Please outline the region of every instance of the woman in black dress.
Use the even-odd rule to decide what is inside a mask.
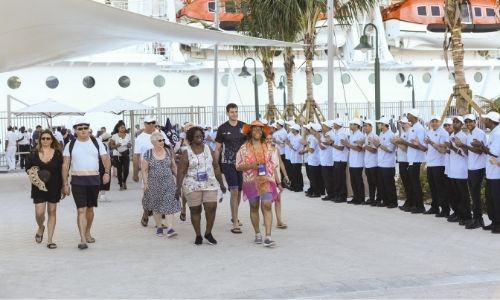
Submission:
[[[31,196],[35,204],[36,220],[39,227],[35,236],[35,240],[38,244],[42,242],[45,229],[44,223],[45,219],[45,211],[47,211],[48,219],[47,223],[48,233],[47,247],[54,250],[58,246],[52,241],[56,222],[56,212],[57,204],[60,200],[62,195],[62,168],[63,158],[60,144],[55,138],[50,130],[44,130],[39,136],[38,143],[28,157],[26,165],[26,170],[30,177],[32,183]]]

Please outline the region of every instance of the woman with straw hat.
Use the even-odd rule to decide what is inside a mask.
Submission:
[[[255,244],[263,244],[267,247],[273,246],[276,243],[271,239],[272,217],[272,202],[277,200],[279,181],[274,175],[276,167],[273,162],[271,148],[266,141],[266,136],[270,134],[271,128],[260,121],[256,120],[249,124],[245,124],[242,129],[243,136],[246,136],[246,141],[239,150],[236,156],[236,170],[243,172],[243,179],[242,190],[244,199],[248,199],[250,204],[251,221],[255,231]],[[259,206],[263,212],[266,235],[264,241],[260,232],[259,223]]]

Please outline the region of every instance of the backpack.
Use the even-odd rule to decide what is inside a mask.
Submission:
[[[96,148],[98,152],[99,169],[100,177],[101,177],[104,175],[105,169],[103,164],[102,161],[100,153],[99,146],[98,142],[96,138],[92,136],[90,136],[90,138]],[[74,139],[69,142],[69,146],[70,160],[72,156],[72,151],[74,147],[76,140],[77,139]]]

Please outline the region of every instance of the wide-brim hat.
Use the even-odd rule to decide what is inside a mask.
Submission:
[[[263,131],[266,135],[269,135],[271,132],[271,127],[268,125],[263,124],[262,122],[258,120],[254,120],[249,124],[244,124],[242,128],[242,132],[244,135],[248,135],[251,131],[252,127],[257,126],[257,127],[261,127]]]

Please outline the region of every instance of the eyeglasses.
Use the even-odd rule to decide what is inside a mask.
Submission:
[[[151,121],[153,122],[145,122],[145,124],[152,125],[156,124],[156,121]]]
[[[78,131],[88,130],[90,128],[87,126],[83,127],[78,127],[77,130]]]
[[[155,141],[161,142],[164,142],[166,140],[164,139],[159,139]]]
[[[52,140],[52,138],[50,137],[42,137],[41,140]]]

